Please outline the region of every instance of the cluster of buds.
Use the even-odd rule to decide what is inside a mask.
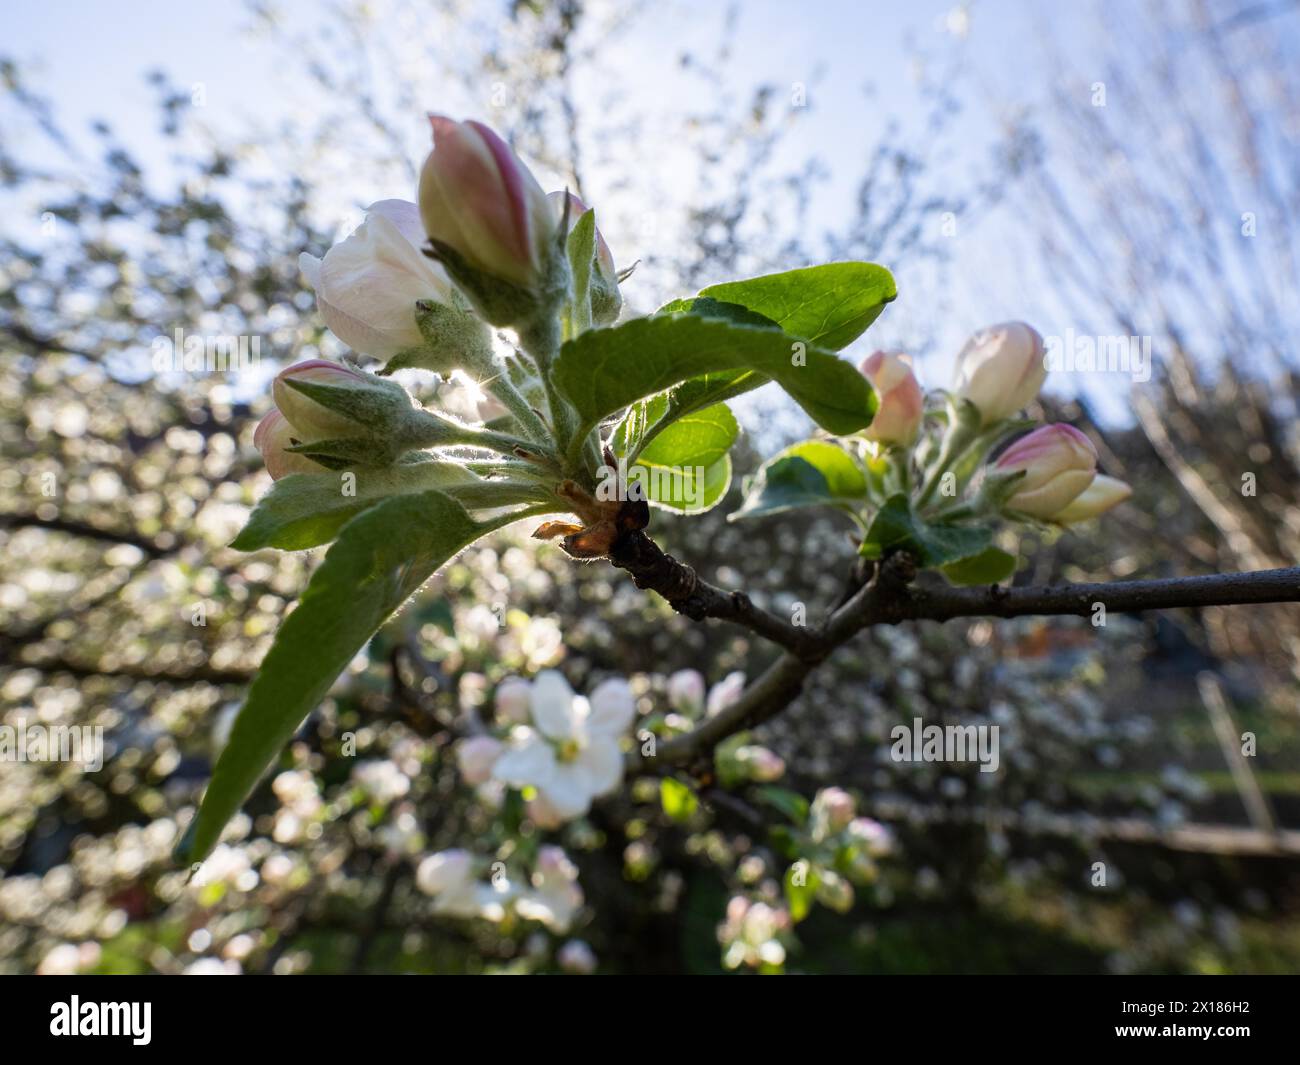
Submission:
[[[786,960],[793,922],[787,909],[762,900],[752,900],[738,894],[730,900],[726,909],[725,919],[718,929],[718,936],[722,949],[722,959],[725,968],[736,969],[745,966],[768,972],[778,972]]]
[[[585,902],[576,867],[560,847],[548,845],[539,848],[530,876],[512,879],[494,862],[489,879],[482,878],[488,862],[461,848],[445,850],[426,856],[417,866],[416,883],[419,890],[432,898],[431,909],[437,915],[462,918],[481,918],[497,924],[515,917],[537,921],[560,935],[569,930]]]
[[[945,435],[941,444],[923,455],[928,474],[917,503],[927,505],[947,474],[955,481],[964,458],[991,447],[1020,425],[1010,420],[1037,397],[1046,377],[1043,339],[1033,328],[1019,321],[991,326],[972,335],[957,357],[953,390],[948,394]],[[1083,433],[1066,424],[1051,424],[1039,428],[1013,443],[987,470],[978,503],[964,508],[962,517],[998,509],[1011,518],[1069,525],[1096,517],[1131,496],[1131,488],[1122,481],[1097,473],[1097,450]],[[905,354],[878,350],[859,367],[878,393],[879,408],[872,425],[861,433],[874,451],[875,469],[882,469],[892,460],[906,470],[924,423],[926,397]]]
[[[299,261],[327,328],[356,352],[381,363],[377,375],[321,359],[293,366],[275,381],[276,408],[259,426],[254,440],[272,477],[354,465],[390,465],[411,448],[483,442],[453,429],[458,419],[444,416],[439,426],[412,418],[404,390],[381,377],[409,366],[433,371],[446,378],[457,372],[490,390],[533,439],[545,440],[551,431],[538,411],[543,390],[540,379],[518,386],[495,351],[492,326],[514,328],[528,349],[530,337],[547,336],[549,351],[562,319],[569,333],[615,321],[622,303],[614,260],[586,205],[566,192],[545,193],[526,165],[494,131],[481,124],[430,115],[434,144],[420,171],[417,203],[392,199],[371,204],[360,227],[320,258],[304,254]],[[575,248],[582,236],[585,261]]]
[[[837,912],[847,912],[855,902],[854,885],[866,885],[874,882],[878,875],[877,861],[893,852],[894,846],[893,835],[886,826],[870,818],[858,815],[855,799],[842,788],[832,786],[819,790],[810,806],[805,835],[796,846],[801,859],[796,868],[805,883],[814,885],[816,901]]]

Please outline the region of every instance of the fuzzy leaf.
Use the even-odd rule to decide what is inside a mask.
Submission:
[[[838,351],[862,334],[897,295],[894,279],[888,270],[876,264],[861,262],[842,262],[821,265],[711,286],[702,290],[700,296],[741,306],[774,322],[790,335],[804,339],[827,350]]]
[[[384,469],[362,469],[334,472],[292,474],[276,481],[257,504],[247,523],[230,546],[243,552],[272,547],[288,550],[302,550],[328,543],[350,519],[389,496],[484,482],[460,465],[449,462],[425,461]]]
[[[869,558],[881,558],[887,548],[899,547],[915,555],[923,567],[940,567],[978,555],[988,547],[992,536],[992,529],[982,526],[928,524],[912,513],[908,498],[903,493],[891,497],[876,514],[865,537],[860,553]]]
[[[866,475],[857,460],[840,446],[827,441],[810,440],[792,446],[764,464],[747,485],[744,506],[731,516],[731,520],[777,513],[798,507],[863,502],[867,492]]]
[[[578,448],[588,432],[606,418],[643,398],[655,395],[698,375],[731,371],[757,371],[777,381],[820,426],[835,434],[849,434],[869,425],[878,404],[866,379],[850,363],[814,346],[804,346],[778,330],[736,325],[721,320],[684,316],[645,318],[607,329],[595,329],[565,343],[552,371],[555,382],[577,409],[582,424],[576,438]]]
[[[216,843],[224,827],[310,711],[324,698],[335,680],[388,617],[451,556],[504,521],[477,523],[453,500],[436,491],[390,498],[348,522],[312,577],[298,605],[283,622],[236,719],[229,741],[221,754],[199,810],[176,853],[183,862],[202,861]]]

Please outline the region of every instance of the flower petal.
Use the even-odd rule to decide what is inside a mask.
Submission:
[[[540,789],[547,785],[554,773],[557,762],[554,750],[541,736],[529,729],[517,729],[515,738],[507,749],[495,762],[492,768],[493,777],[516,787],[532,786]]]
[[[636,715],[635,699],[630,685],[624,678],[611,678],[602,682],[590,693],[590,710],[586,724],[588,734],[594,736],[620,736],[627,731]]]
[[[622,754],[616,741],[606,736],[595,736],[574,762],[586,772],[587,784],[593,795],[604,795],[616,789],[622,780],[623,766]]]
[[[538,674],[533,683],[531,694],[531,707],[533,723],[542,734],[553,740],[564,741],[574,737],[577,723],[574,708],[574,693],[562,674],[554,670],[545,670]]]
[[[539,790],[555,813],[564,819],[569,820],[584,815],[589,809],[594,792],[592,774],[581,760],[568,763],[557,763],[551,776],[545,785],[539,786]]]

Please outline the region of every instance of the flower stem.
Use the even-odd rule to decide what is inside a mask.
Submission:
[[[526,398],[510,381],[507,373],[502,372],[487,382],[483,387],[509,410],[524,431],[532,440],[540,442],[549,440],[551,436],[550,430],[543,418],[531,407]]]

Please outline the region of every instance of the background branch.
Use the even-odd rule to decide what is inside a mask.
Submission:
[[[785,648],[785,652],[731,706],[701,722],[694,730],[660,745],[649,759],[635,749],[625,759],[628,772],[642,772],[651,764],[683,765],[705,756],[730,735],[755,727],[782,712],[800,692],[804,680],[830,653],[866,627],[920,620],[945,621],[959,617],[1090,616],[1101,603],[1108,613],[1129,613],[1149,610],[1300,601],[1300,567],[1253,572],[1116,582],[1011,588],[994,585],[982,587],[912,587],[916,563],[905,553],[894,553],[877,566],[871,579],[846,599],[819,628],[802,629],[754,606],[745,593],[724,591],[699,578],[693,569],[664,553],[642,532],[621,537],[610,553],[610,563],[631,573],[638,586],[660,592],[678,612],[697,620],[712,618],[735,622]]]

